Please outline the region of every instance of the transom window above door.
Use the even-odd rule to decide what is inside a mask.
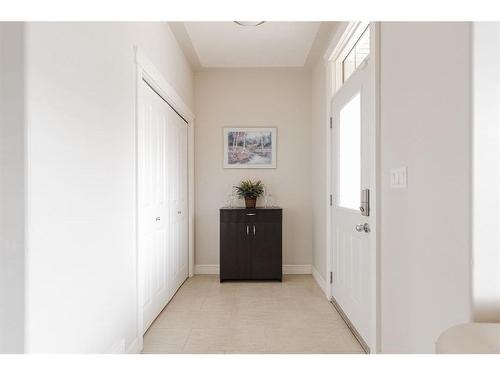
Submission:
[[[347,28],[336,49],[330,58],[332,69],[332,95],[340,88],[367,59],[370,54],[370,24],[367,22],[353,22]]]
[[[370,33],[369,26],[367,26],[361,35],[342,62],[342,82],[343,84],[362,63],[368,56],[370,52]]]

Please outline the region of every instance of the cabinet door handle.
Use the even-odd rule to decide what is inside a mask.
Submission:
[[[253,225],[253,234],[255,237],[256,233],[256,227],[257,226]]]
[[[248,237],[249,234],[249,225],[247,225],[246,228],[246,233]]]
[[[246,213],[246,216],[256,216],[256,213]]]

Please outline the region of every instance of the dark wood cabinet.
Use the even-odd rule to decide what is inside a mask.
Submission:
[[[253,209],[237,208],[221,208],[220,213],[220,281],[233,280],[282,280],[282,208],[257,208]]]

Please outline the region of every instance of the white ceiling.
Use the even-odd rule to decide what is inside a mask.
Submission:
[[[178,24],[173,28],[177,38],[186,55],[193,65],[202,68],[282,67],[301,67],[305,65],[314,43],[319,33],[321,22],[267,22],[257,27],[244,27],[232,22],[184,22],[182,26]]]

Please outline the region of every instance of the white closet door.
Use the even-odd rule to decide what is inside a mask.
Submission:
[[[173,110],[169,122],[169,138],[171,141],[171,156],[169,159],[170,164],[168,170],[171,176],[170,181],[171,181],[169,195],[170,219],[172,235],[170,239],[171,252],[170,283],[172,296],[188,276],[188,226],[187,183],[188,179],[187,168],[187,125]]]
[[[145,82],[141,82],[139,93],[138,162],[138,222],[139,267],[143,307],[143,331],[145,332],[150,325],[169,301],[177,289],[187,277],[188,252],[187,239],[187,210],[179,203],[183,196],[186,203],[187,177],[187,135],[187,125],[158,94],[153,91]]]

